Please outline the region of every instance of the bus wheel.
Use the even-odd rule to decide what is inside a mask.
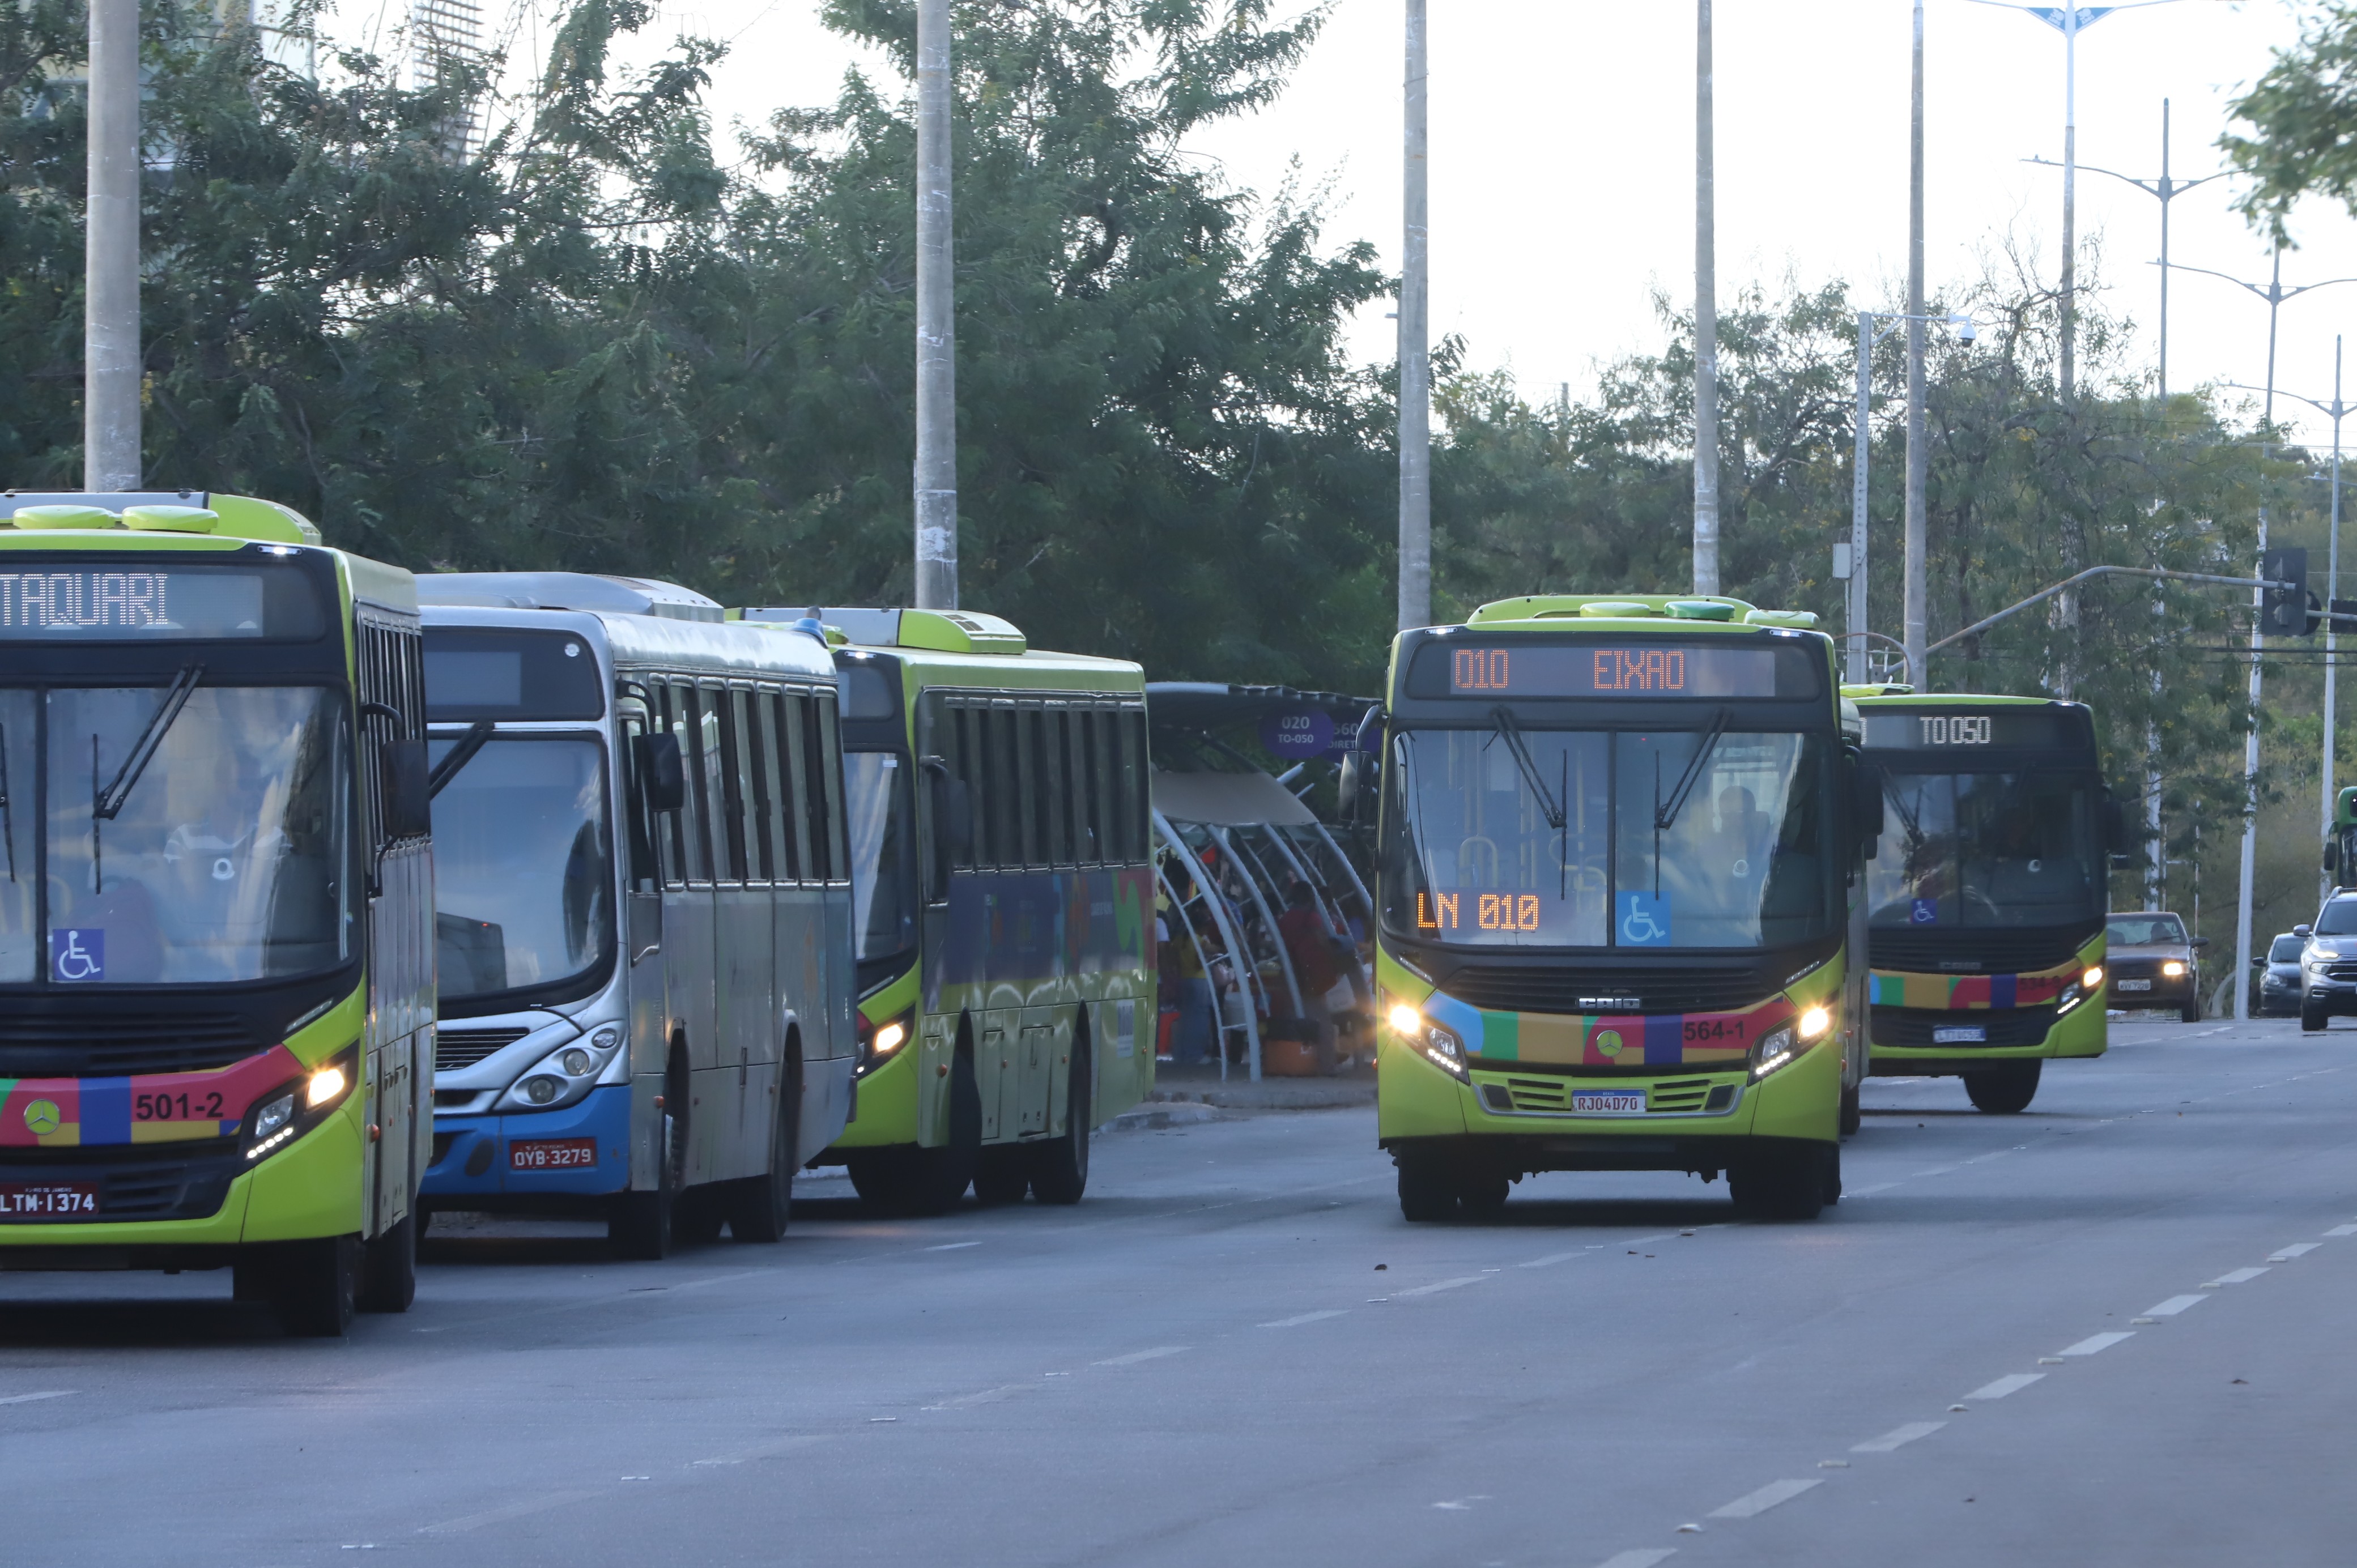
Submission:
[[[1091,1135],[1090,1120],[1093,1101],[1090,1068],[1091,1051],[1085,1032],[1075,1042],[1068,1081],[1067,1127],[1063,1135],[1043,1144],[1034,1145],[1030,1186],[1035,1196],[1043,1204],[1070,1206],[1081,1202],[1088,1179]]]
[[[1493,1220],[1503,1214],[1512,1181],[1504,1172],[1479,1170],[1463,1174],[1457,1184],[1458,1203],[1463,1213],[1469,1218]]]
[[[862,1203],[894,1213],[904,1209],[908,1205],[911,1178],[912,1158],[903,1154],[879,1153],[853,1155],[846,1162],[847,1173]]]
[[[260,1293],[272,1303],[287,1334],[306,1337],[336,1337],[345,1335],[355,1311],[362,1247],[357,1235],[266,1246],[252,1262],[239,1262],[236,1294],[248,1299]],[[258,1273],[259,1293],[250,1291],[244,1278],[250,1269]]]
[[[1827,1169],[1828,1150],[1813,1148],[1756,1157],[1732,1165],[1727,1174],[1736,1212],[1745,1219],[1772,1220],[1806,1220],[1817,1219],[1825,1205],[1830,1178]]]
[[[986,1205],[1004,1205],[1020,1202],[1032,1186],[1031,1158],[1033,1148],[1024,1145],[996,1145],[980,1151],[972,1185],[977,1200]]]
[[[1404,1149],[1395,1155],[1397,1169],[1397,1192],[1403,1218],[1411,1222],[1438,1222],[1454,1219],[1457,1208],[1458,1188],[1451,1173],[1439,1161]]]
[[[767,1174],[737,1182],[732,1193],[728,1219],[731,1238],[740,1242],[776,1242],[781,1240],[789,1226],[794,1177],[799,1163],[800,1073],[790,1066],[773,1123]],[[797,1059],[791,1053],[787,1059],[791,1065]]]
[[[683,1090],[684,1073],[676,1058],[667,1084],[665,1106],[661,1120],[657,1187],[620,1194],[608,1219],[608,1242],[619,1257],[656,1262],[669,1255],[674,1238],[675,1209],[683,1182],[686,1154],[686,1131],[681,1112],[686,1104]]]
[[[1838,1128],[1840,1135],[1848,1136],[1858,1133],[1862,1124],[1861,1089],[1857,1085],[1844,1089],[1841,1096]]]
[[[2043,1060],[2033,1059],[2024,1062],[2015,1062],[1962,1074],[1969,1099],[1979,1112],[1995,1114],[2018,1114],[2029,1106],[2039,1087]]]
[[[960,1199],[974,1181],[981,1153],[981,1103],[971,1048],[961,1048],[955,1056],[949,1080],[949,1140],[943,1146],[917,1151],[904,1208],[920,1217],[945,1214]]]
[[[420,1215],[414,1208],[403,1219],[363,1245],[361,1282],[356,1301],[358,1310],[371,1313],[401,1313],[408,1310],[415,1295],[417,1244]]]

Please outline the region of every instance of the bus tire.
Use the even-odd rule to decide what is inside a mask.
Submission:
[[[1970,1101],[1978,1112],[1994,1114],[2018,1114],[2028,1109],[2037,1091],[2041,1075],[2042,1060],[2034,1058],[2027,1061],[2011,1062],[1962,1074]]]
[[[619,1195],[608,1218],[608,1245],[620,1258],[642,1261],[661,1261],[672,1251],[675,1237],[675,1212],[683,1184],[687,1147],[685,1114],[688,1102],[683,1040],[674,1040],[662,1113],[656,1187],[647,1190],[631,1190]]]
[[[1467,1218],[1493,1221],[1501,1216],[1507,1204],[1512,1180],[1504,1172],[1477,1169],[1463,1173],[1458,1182],[1458,1200],[1460,1211]]]
[[[399,1222],[363,1244],[361,1281],[356,1298],[357,1310],[370,1313],[403,1313],[409,1309],[415,1296],[419,1212],[414,1208]]]
[[[977,1200],[985,1205],[1000,1206],[1021,1202],[1032,1187],[1031,1148],[1024,1145],[995,1145],[980,1150],[972,1186]]]
[[[1841,1096],[1838,1129],[1841,1136],[1855,1135],[1862,1127],[1861,1087],[1850,1086],[1844,1090]]]
[[[1802,1221],[1817,1219],[1825,1205],[1829,1181],[1827,1149],[1812,1149],[1760,1155],[1733,1164],[1727,1172],[1732,1199],[1738,1215],[1746,1219]]]
[[[942,1215],[955,1205],[974,1181],[981,1153],[981,1102],[970,1040],[963,1032],[949,1077],[948,1142],[942,1146],[917,1151],[913,1163],[910,1181],[904,1206],[908,1212],[925,1217]]]
[[[1089,1172],[1092,1113],[1093,1105],[1091,1043],[1084,1026],[1076,1033],[1068,1080],[1067,1126],[1062,1135],[1031,1148],[1030,1189],[1041,1204],[1065,1206],[1079,1204],[1084,1195]]]
[[[769,1170],[763,1175],[737,1182],[730,1195],[728,1221],[731,1239],[743,1243],[774,1243],[782,1240],[789,1227],[794,1178],[799,1163],[798,1146],[802,1096],[799,1040],[791,1040],[787,1048],[783,1088],[778,1099],[769,1154]]]
[[[304,1337],[339,1337],[347,1332],[355,1311],[362,1250],[357,1234],[272,1246],[264,1266],[269,1277],[267,1291],[283,1326],[289,1335]]]
[[[1450,1172],[1437,1160],[1405,1149],[1396,1154],[1398,1199],[1404,1219],[1415,1223],[1443,1222],[1456,1218],[1458,1190]]]
[[[862,1203],[889,1212],[899,1212],[907,1208],[912,1179],[913,1155],[908,1153],[882,1152],[850,1155],[846,1162],[847,1174]]]

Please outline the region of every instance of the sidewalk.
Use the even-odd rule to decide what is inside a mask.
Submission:
[[[1220,1109],[1247,1111],[1302,1111],[1373,1106],[1376,1099],[1375,1072],[1370,1066],[1330,1077],[1291,1078],[1265,1077],[1256,1083],[1250,1079],[1247,1068],[1232,1063],[1225,1082],[1221,1081],[1217,1063],[1179,1066],[1161,1062],[1157,1069],[1157,1087],[1146,1095],[1149,1103],[1200,1103]]]

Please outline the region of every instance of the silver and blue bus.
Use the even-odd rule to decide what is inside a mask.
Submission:
[[[424,1189],[426,1209],[603,1217],[622,1256],[660,1258],[679,1240],[776,1240],[787,1227],[795,1169],[838,1138],[852,1111],[855,1048],[850,875],[836,666],[822,638],[727,623],[714,602],[673,585],[577,574],[519,573],[421,576],[434,817],[437,830],[439,1009],[433,1154]]]

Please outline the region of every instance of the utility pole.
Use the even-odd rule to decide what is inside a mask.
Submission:
[[[1404,204],[1403,265],[1398,317],[1400,490],[1397,586],[1398,627],[1402,630],[1431,624],[1428,253],[1426,185],[1426,0],[1405,0],[1405,66],[1404,90]]]
[[[1697,595],[1715,596],[1720,593],[1717,326],[1715,289],[1715,203],[1712,0],[1697,0],[1695,297],[1695,457],[1693,544],[1693,588]]]
[[[952,224],[952,75],[950,0],[917,0],[917,317],[914,601],[917,607],[947,610],[958,607],[957,499],[953,261]]]
[[[136,489],[142,478],[140,241],[141,182],[139,48],[139,0],[90,0],[85,310],[84,487],[94,493]]]
[[[2165,403],[2169,388],[2168,363],[2169,291],[2169,207],[2174,199],[2207,182],[2224,177],[2222,171],[2190,180],[2173,181],[2170,172],[2170,103],[2165,97],[2162,106],[2160,174],[2157,179],[2141,178],[2094,166],[2082,166],[2089,171],[2118,178],[2156,198],[2160,206],[2158,390],[2159,399]],[[2027,161],[2055,167],[2046,159],[2034,157]]]
[[[1925,160],[1924,22],[1922,0],[1913,0],[1913,22],[1908,304],[1908,396],[1904,483],[1904,558],[1902,639],[1910,670],[1917,680],[1923,678],[1928,621],[1926,490],[1929,457],[1925,410]]]

